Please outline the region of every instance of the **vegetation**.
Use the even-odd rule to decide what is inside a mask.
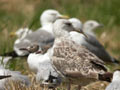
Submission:
[[[39,18],[42,12],[47,9],[55,9],[57,10],[63,14],[69,15],[71,17],[75,17],[79,18],[82,22],[85,22],[87,20],[96,20],[104,24],[104,28],[102,28],[98,30],[96,30],[96,33],[100,41],[105,47],[109,53],[115,57],[115,58],[120,59],[120,29],[119,31],[120,25],[120,5],[119,7],[120,0],[0,0],[0,45],[0,54],[11,51],[13,50],[13,46],[14,40],[17,38],[11,38],[9,35],[10,32],[15,31],[20,28],[23,27],[28,27],[34,30],[35,30],[40,27],[40,22]],[[19,70],[26,74],[29,72],[26,61],[26,58],[17,58],[8,63],[10,64],[9,68],[13,70]],[[116,68],[120,68],[117,66],[106,65],[111,69],[109,70],[113,70]],[[98,90],[100,89],[96,89],[94,90]]]

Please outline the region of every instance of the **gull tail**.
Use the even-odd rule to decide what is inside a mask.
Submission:
[[[13,58],[18,57],[18,56],[15,51],[10,51],[12,52],[8,52],[0,55],[1,56],[12,56]]]
[[[113,73],[107,72],[103,74],[99,74],[98,79],[102,81],[104,81],[111,82],[112,76],[113,78]]]

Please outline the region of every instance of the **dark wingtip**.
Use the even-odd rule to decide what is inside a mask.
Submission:
[[[11,75],[0,75],[0,79],[3,79],[11,77]]]
[[[99,74],[99,80],[104,81],[111,82],[112,76],[113,78],[113,73],[109,72],[107,72],[103,74]]]
[[[10,56],[14,58],[14,57],[18,57],[18,56],[15,51],[10,51],[12,52],[8,52],[0,55],[1,56]]]
[[[114,63],[116,64],[120,64],[120,61],[115,58],[114,59]]]

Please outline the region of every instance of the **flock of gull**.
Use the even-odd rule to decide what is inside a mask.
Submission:
[[[113,57],[107,52],[102,44],[98,41],[94,32],[95,29],[103,26],[103,25],[93,20],[89,20],[87,21],[83,24],[79,19],[75,18],[70,18],[67,16],[61,15],[58,11],[50,9],[49,10],[45,10],[42,14],[40,18],[41,28],[35,31],[30,30],[29,28],[22,28],[17,31],[13,33],[11,33],[12,36],[15,35],[18,37],[13,46],[14,50],[12,54],[8,53],[3,55],[10,56],[14,56],[12,57],[0,57],[1,62],[0,65],[0,90],[4,90],[4,86],[5,84],[8,80],[19,81],[27,86],[28,86],[32,85],[28,77],[24,75],[23,75],[18,71],[11,71],[7,69],[5,69],[5,66],[9,60],[15,57],[20,57],[27,56],[27,62],[30,69],[30,70],[34,72],[36,76],[36,82],[39,82],[41,86],[42,85],[47,85],[49,89],[50,88],[54,89],[60,85],[62,83],[66,83],[67,87],[67,90],[71,90],[71,84],[74,84],[78,86],[78,90],[80,90],[82,86],[85,86],[96,81],[104,81],[111,82],[106,88],[106,90],[120,90],[120,70],[115,70],[115,72],[113,73],[108,71],[108,69],[105,65],[106,63],[110,63],[119,64],[119,61],[117,60]]]

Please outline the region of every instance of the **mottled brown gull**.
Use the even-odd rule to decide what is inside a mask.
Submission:
[[[102,78],[106,73],[107,72],[107,68],[105,66],[103,61],[98,58],[92,53],[84,47],[77,44],[73,41],[72,40],[69,33],[71,31],[76,31],[80,33],[84,33],[80,30],[76,30],[72,25],[72,23],[67,20],[63,19],[59,20],[58,20],[54,23],[53,30],[55,37],[55,41],[53,47],[49,53],[50,58],[51,56],[51,61],[53,66],[58,73],[60,74],[64,81],[69,83],[68,90],[70,90],[70,84],[76,84],[80,86],[83,86],[88,85],[88,84],[98,80],[106,80],[106,77]]]

